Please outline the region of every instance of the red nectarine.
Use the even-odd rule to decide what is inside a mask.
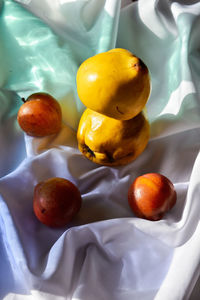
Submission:
[[[82,200],[81,195],[77,187],[70,181],[66,179],[57,177],[53,177],[37,184],[34,189],[33,208],[35,214],[38,219],[44,224],[51,227],[61,227],[67,225],[73,218],[77,214],[80,209]]]
[[[18,112],[17,119],[20,126],[22,130],[31,136],[38,137],[43,137],[49,135],[58,133],[61,128],[62,120],[62,113],[61,108],[59,102],[50,95],[45,93],[35,93],[28,97],[24,104],[20,108]]]
[[[139,217],[151,220],[159,220],[163,218],[164,213],[171,209],[175,205],[177,196],[174,186],[170,180],[166,177],[158,173],[149,173],[138,177],[134,180],[129,189],[128,194],[128,201],[131,208],[135,215]]]

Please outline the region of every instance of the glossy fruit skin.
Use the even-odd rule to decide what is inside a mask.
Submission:
[[[79,211],[81,207],[82,200],[81,195],[77,187],[73,183],[66,179],[57,177],[53,177],[37,184],[34,189],[33,205],[33,209],[35,214],[39,221],[48,226],[53,227],[61,227],[67,225]]]
[[[138,217],[150,220],[155,221],[162,219],[165,213],[171,209],[176,203],[177,195],[174,186],[170,180],[165,176],[161,174],[157,173],[150,173],[139,176],[135,179],[131,185],[128,192],[128,201],[131,208],[135,215]]]
[[[50,95],[45,93],[35,93],[28,97],[26,101],[20,108],[18,112],[17,119],[20,126],[23,131],[27,134],[34,137],[42,137],[57,133],[60,131],[62,123],[62,113],[60,105],[57,100]]]
[[[114,166],[125,165],[138,157],[143,152],[147,145],[150,134],[150,125],[142,112],[135,117],[129,120],[117,120],[98,113],[88,108],[83,113],[79,123],[77,134],[78,146],[83,155],[95,163],[110,166]]]
[[[77,81],[77,91],[80,99],[86,107],[112,118],[123,120],[131,119],[142,111],[149,97],[151,88],[149,72],[147,67],[141,60],[126,49],[117,48],[103,53],[98,54],[85,60],[80,66],[77,72],[76,83]]]

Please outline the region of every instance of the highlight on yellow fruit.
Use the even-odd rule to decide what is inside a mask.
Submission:
[[[117,48],[103,53],[98,54],[85,60],[80,66],[77,72],[77,91],[80,99],[85,106],[95,111],[113,118],[121,120],[127,120],[132,118],[142,111],[149,97],[151,84],[150,83],[150,78],[148,68],[141,60],[126,49]]]
[[[105,116],[87,108],[83,113],[79,123],[77,134],[78,146],[83,155],[95,163],[110,166],[117,166],[126,164],[137,158],[144,150],[148,142],[150,134],[150,128],[149,123],[142,112],[132,119],[126,120],[119,120]]]

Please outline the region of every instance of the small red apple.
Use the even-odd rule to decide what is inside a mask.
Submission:
[[[33,209],[35,214],[39,221],[48,226],[53,227],[61,227],[67,225],[73,218],[77,214],[81,207],[82,200],[81,195],[77,187],[70,181],[66,179],[57,177],[53,177],[37,184],[34,189],[33,205]]]
[[[57,133],[60,131],[62,122],[62,113],[61,108],[59,102],[50,95],[46,93],[36,93],[29,96],[27,100],[23,100],[24,102],[20,108],[18,112],[17,119],[20,126],[23,131],[29,135],[35,137],[42,137]]]
[[[162,174],[156,173],[149,173],[138,177],[134,180],[129,189],[128,194],[128,201],[131,208],[135,215],[138,217],[156,221],[162,219],[164,213],[168,211],[175,205],[177,197],[176,192],[174,186],[170,180]]]

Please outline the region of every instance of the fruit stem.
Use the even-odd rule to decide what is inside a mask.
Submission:
[[[25,104],[26,101],[24,97],[22,97],[21,99]]]

